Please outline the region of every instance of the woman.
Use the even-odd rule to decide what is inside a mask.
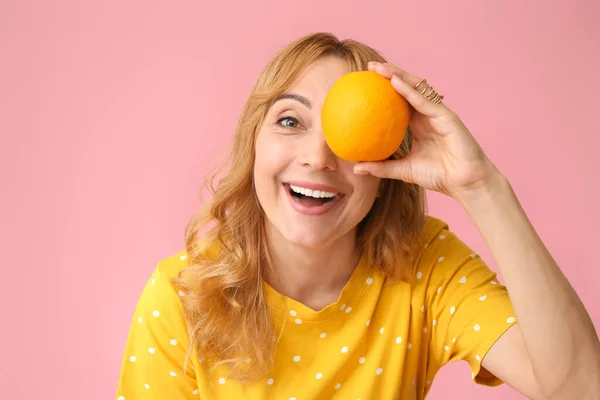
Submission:
[[[187,250],[160,262],[144,290],[134,317],[123,362],[117,399],[330,399],[424,399],[436,373],[448,361],[464,360],[469,363],[475,383],[493,386],[506,382],[527,397],[538,399],[597,399],[600,392],[600,346],[592,323],[584,307],[535,232],[505,178],[483,152],[465,126],[424,81],[388,63],[374,50],[353,40],[341,41],[329,34],[313,34],[289,44],[267,66],[253,90],[240,118],[227,173],[219,182],[207,207],[193,218],[186,231]],[[346,72],[367,69],[381,74],[414,108],[409,135],[393,157],[383,162],[357,164],[339,159],[327,147],[320,128],[320,108],[331,85]],[[441,220],[425,216],[424,189],[435,190],[457,199],[474,221],[493,253],[507,286],[499,284],[494,273]]]

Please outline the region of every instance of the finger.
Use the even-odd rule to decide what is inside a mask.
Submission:
[[[414,183],[413,178],[412,167],[409,154],[406,158],[399,160],[388,160],[377,162],[359,162],[354,167],[354,173],[363,175],[368,174],[381,178],[396,179],[411,183]]]
[[[438,117],[448,110],[442,103],[437,104],[429,100],[410,84],[398,76],[396,75],[391,78],[392,87],[402,96],[419,112],[430,117]]]
[[[399,93],[404,96],[415,109],[420,112],[429,116],[439,116],[442,110],[447,110],[447,107],[442,103],[436,104],[429,100],[421,93],[421,89],[417,90],[415,87],[422,79],[402,69],[395,65],[387,63],[381,63],[373,61],[368,63],[368,69],[372,71],[376,72],[382,76],[392,80],[392,84]],[[394,84],[394,75],[410,87],[403,89],[419,96],[418,98],[411,94],[412,101],[407,98],[404,94],[404,92],[400,92],[397,84]],[[416,107],[415,102],[421,105],[420,109]],[[427,112],[423,110],[429,110]]]
[[[369,65],[369,70],[376,72],[382,76],[391,79],[395,75],[400,77],[411,85],[415,85],[422,80],[422,79],[406,71],[395,65],[389,63],[385,63],[371,62]]]

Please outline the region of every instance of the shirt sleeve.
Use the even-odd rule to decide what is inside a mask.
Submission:
[[[429,273],[425,298],[427,311],[426,319],[431,335],[430,339],[429,360],[437,369],[449,361],[466,360],[470,366],[473,380],[477,383],[488,386],[497,386],[504,383],[482,367],[481,362],[491,347],[509,328],[517,323],[512,305],[505,286],[500,284],[495,273],[485,264],[483,260],[451,232],[447,229],[442,229],[430,242],[422,257],[422,264],[427,266]]]
[[[159,264],[145,286],[138,302],[131,325],[124,353],[116,400],[131,400],[146,399],[150,400],[177,399],[198,399],[198,388],[191,359],[183,370],[189,339],[178,293],[168,277]]]

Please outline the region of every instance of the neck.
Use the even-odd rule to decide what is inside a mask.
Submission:
[[[284,239],[276,229],[271,226],[266,229],[267,242],[270,256],[273,263],[273,269],[265,272],[265,281],[278,292],[297,301],[315,310],[319,310],[336,301],[353,272],[360,257],[360,250],[356,244],[356,230],[351,231],[331,244],[317,248],[296,245]]]

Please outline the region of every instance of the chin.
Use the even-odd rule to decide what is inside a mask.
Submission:
[[[279,230],[284,240],[291,244],[304,248],[317,250],[328,246],[335,241],[336,237],[332,232],[326,232],[321,229],[303,229],[297,226],[298,229],[289,230],[289,229]]]

